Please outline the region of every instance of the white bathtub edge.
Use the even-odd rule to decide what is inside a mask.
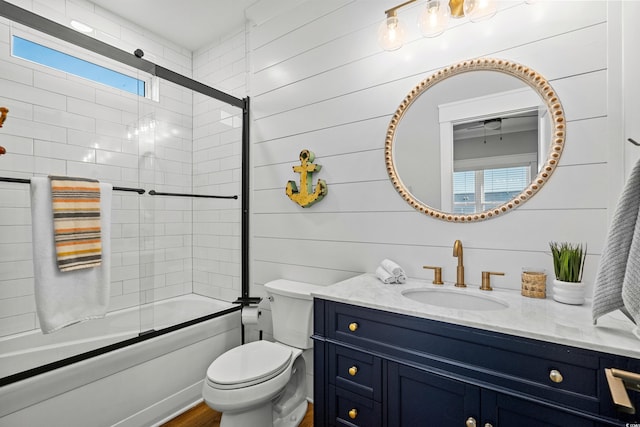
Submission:
[[[238,327],[240,323],[240,312],[238,311],[213,319],[215,322],[207,321],[145,341],[39,375],[0,388],[0,418],[86,384],[114,374],[177,349],[212,336],[226,332]],[[134,351],[140,346],[144,346],[143,351]],[[108,358],[109,363],[100,363]],[[213,328],[209,327],[210,323],[216,324]],[[102,369],[95,369],[98,365]]]

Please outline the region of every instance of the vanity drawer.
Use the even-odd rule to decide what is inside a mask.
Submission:
[[[381,403],[363,397],[359,395],[335,386],[329,384],[329,395],[334,397],[328,403],[329,420],[335,420],[335,426],[366,427],[377,427],[382,425],[381,419],[382,412]]]
[[[433,370],[444,370],[458,376],[496,385],[500,387],[516,388],[529,395],[590,411],[597,411],[599,363],[598,355],[590,351],[571,347],[426,319],[338,303],[332,303],[328,305],[327,333],[336,340],[373,351],[393,358],[404,359]]]
[[[356,393],[364,397],[378,401],[381,401],[382,379],[381,381],[382,374],[381,359],[370,354],[333,344],[329,345],[329,381],[337,386]]]

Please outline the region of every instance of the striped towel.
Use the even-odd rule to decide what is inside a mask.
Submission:
[[[100,183],[96,180],[70,177],[50,176],[54,230],[54,237],[58,267],[61,272],[90,268],[100,266],[102,257],[100,214]]]

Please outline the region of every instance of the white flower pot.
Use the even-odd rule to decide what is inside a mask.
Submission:
[[[553,281],[553,299],[556,301],[567,304],[580,305],[585,302],[585,285],[581,282],[566,282],[555,279]]]

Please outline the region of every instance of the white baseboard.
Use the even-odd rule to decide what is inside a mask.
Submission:
[[[195,401],[180,409],[158,422],[152,425],[151,427],[158,427],[172,420],[177,417],[193,408],[203,402],[203,398],[201,397]]]
[[[163,424],[195,406],[202,401],[202,392],[203,380],[196,383],[181,390],[165,399],[161,400],[112,426],[113,427],[157,427]]]

